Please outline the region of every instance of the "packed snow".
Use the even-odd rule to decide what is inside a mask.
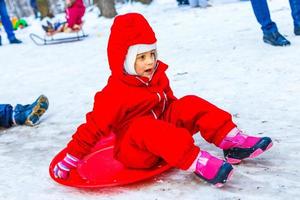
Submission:
[[[300,107],[299,103],[300,95],[300,38],[293,35],[293,24],[288,1],[274,0],[269,2],[272,18],[276,22],[280,30],[293,44],[289,47],[273,47],[262,42],[262,33],[252,11],[250,2],[242,2],[231,0],[213,0],[212,7],[205,9],[184,7],[178,8],[175,0],[155,0],[149,7],[138,3],[121,5],[117,5],[117,13],[140,12],[146,16],[157,35],[159,58],[169,64],[168,75],[173,89],[177,97],[192,94],[199,95],[233,114],[235,123],[248,134],[271,137],[275,143],[272,149],[256,159],[246,161],[235,167],[233,179],[220,189],[211,186],[200,180],[194,175],[187,172],[174,169],[148,180],[126,186],[94,189],[80,189],[63,186],[56,183],[48,176],[48,166],[52,159],[67,143],[78,126],[85,121],[85,114],[92,109],[94,94],[104,86],[110,73],[107,60],[106,49],[112,19],[99,18],[97,9],[87,8],[84,29],[90,36],[83,41],[49,46],[36,46],[29,38],[29,33],[43,34],[39,21],[29,18],[30,27],[16,32],[17,37],[24,42],[20,45],[9,45],[4,32],[1,33],[3,45],[0,49],[0,102],[14,105],[18,103],[31,103],[41,94],[47,95],[50,102],[49,110],[42,118],[40,124],[34,127],[20,126],[0,130],[0,199],[13,200],[61,200],[65,199],[80,200],[116,199],[121,200],[141,199],[146,200],[183,199],[224,200],[239,199],[298,199],[300,194],[300,158],[299,154],[300,144]],[[198,134],[195,138],[198,145],[215,155],[222,157],[222,151],[205,142]]]

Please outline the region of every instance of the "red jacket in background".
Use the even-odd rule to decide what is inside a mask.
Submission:
[[[69,28],[73,28],[74,25],[81,25],[82,23],[82,17],[84,16],[85,10],[85,6],[83,2],[83,0],[75,0],[75,2],[71,6],[66,9],[66,18],[68,25]]]

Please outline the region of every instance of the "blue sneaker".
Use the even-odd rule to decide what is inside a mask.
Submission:
[[[22,125],[34,126],[35,125],[39,122],[39,118],[43,115],[48,108],[49,104],[48,99],[46,96],[42,95],[38,97],[36,101],[31,104],[25,105],[17,104],[13,112],[13,119],[15,123],[15,124]]]
[[[22,43],[22,41],[17,39],[18,38],[14,38],[8,41],[10,42],[8,43],[13,44],[18,44]]]
[[[300,36],[300,27],[294,27],[294,34],[298,36],[299,34]]]
[[[287,46],[291,44],[290,41],[289,41],[277,31],[276,32],[265,34],[263,36],[263,41],[266,43],[270,44],[274,46]]]

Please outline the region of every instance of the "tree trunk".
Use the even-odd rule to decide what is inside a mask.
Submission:
[[[6,0],[6,4],[8,8],[12,15],[12,13],[14,14],[10,17],[15,16],[19,18],[25,16],[26,17],[33,13],[30,11],[32,10],[28,7],[28,3],[27,1],[15,0]]]
[[[55,14],[62,13],[65,11],[65,0],[48,0],[49,8],[51,12],[51,13]]]
[[[54,16],[50,10],[49,4],[48,0],[37,0],[37,6],[39,11],[41,15],[41,18],[47,17],[51,17],[50,18]]]
[[[153,1],[151,0],[134,0],[134,1],[143,3],[144,4],[149,4]]]
[[[100,9],[101,15],[108,18],[112,18],[116,16],[117,14],[115,7],[115,1],[113,0],[94,0],[94,2],[98,7]]]

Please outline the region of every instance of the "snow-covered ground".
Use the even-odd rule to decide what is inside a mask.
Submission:
[[[201,181],[192,174],[174,169],[152,179],[136,184],[120,187],[88,190],[65,187],[52,181],[48,174],[48,165],[57,152],[64,147],[79,124],[85,121],[85,115],[92,107],[94,94],[104,86],[109,75],[106,51],[107,41],[112,23],[111,19],[97,18],[97,12],[93,11],[87,13],[85,17],[85,29],[90,37],[80,42],[40,47],[33,44],[28,35],[32,32],[42,33],[38,21],[30,20],[31,26],[17,32],[17,37],[25,42],[20,45],[9,45],[2,31],[3,44],[0,48],[0,103],[30,103],[40,94],[46,94],[50,101],[50,107],[37,127],[20,126],[0,131],[0,200],[57,200],[70,199],[74,200],[119,199],[149,199],[153,200],[172,199],[206,199],[210,200],[253,199],[298,199],[300,194],[300,153],[300,107],[299,103],[300,95],[300,38],[293,35],[293,25],[288,1],[274,0],[269,3],[273,20],[277,22],[279,29],[293,44],[289,47],[274,47],[263,43],[261,31],[252,12],[250,2],[246,2],[215,0],[212,8],[204,9],[177,8],[175,0],[157,0],[149,7],[139,4],[117,6],[120,14],[132,11],[143,13],[155,30],[158,41],[160,59],[169,64],[168,74],[175,93],[178,97],[188,94],[196,94],[233,113],[235,122],[249,134],[269,136],[274,139],[274,146],[270,151],[253,160],[249,160],[235,167],[234,178],[219,190]],[[218,156],[222,156],[222,152],[196,136],[196,142],[203,148]]]

